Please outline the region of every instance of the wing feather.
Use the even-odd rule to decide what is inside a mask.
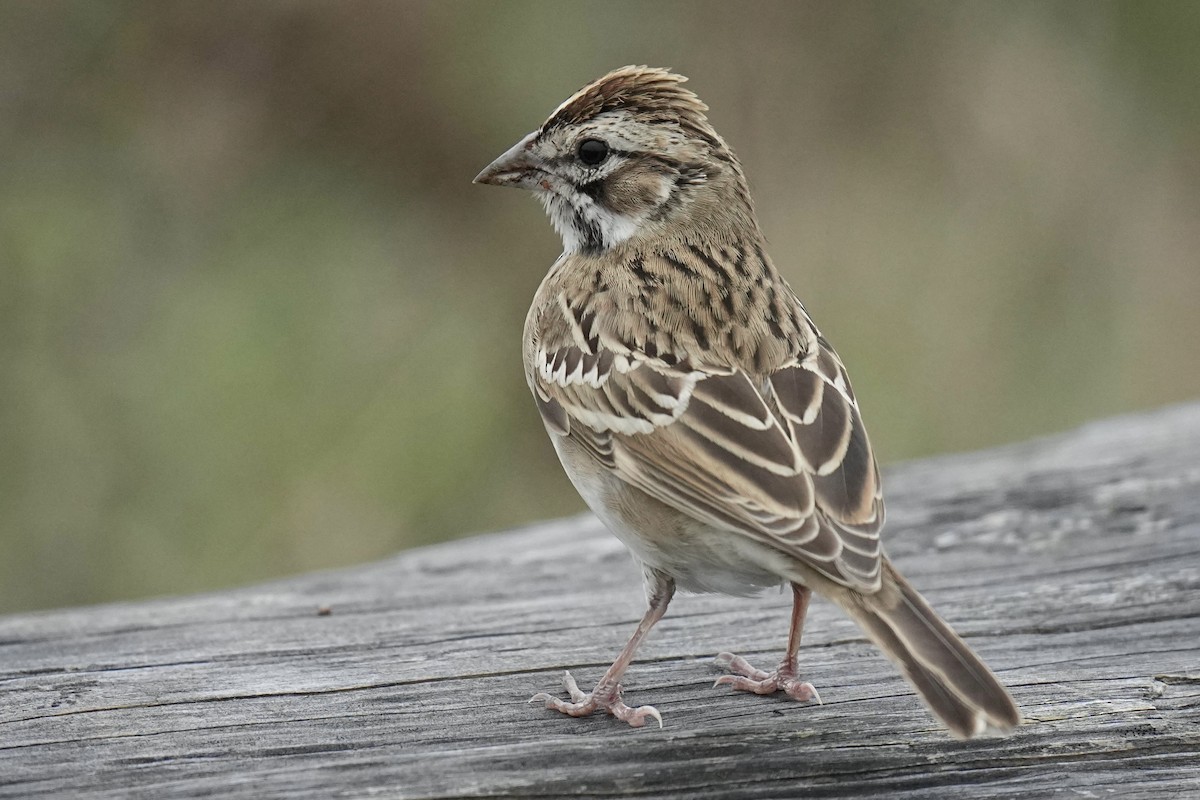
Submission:
[[[840,583],[869,591],[879,585],[883,510],[877,467],[841,361],[819,336],[814,349],[758,382],[742,370],[692,365],[688,358],[654,347],[648,352],[613,347],[610,341],[594,335],[594,318],[572,320],[591,339],[537,352],[533,373],[538,407],[550,432],[572,437],[602,465],[654,498],[708,524],[747,535],[798,558]]]

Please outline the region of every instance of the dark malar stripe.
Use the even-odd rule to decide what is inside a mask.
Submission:
[[[576,209],[574,213],[574,228],[581,238],[581,251],[590,254],[594,254],[603,250],[605,246],[602,232],[599,225],[587,219],[580,210]]]
[[[598,204],[603,204],[603,200],[605,192],[605,184],[603,180],[596,180],[585,183],[579,185],[578,188],[580,192],[589,197]]]

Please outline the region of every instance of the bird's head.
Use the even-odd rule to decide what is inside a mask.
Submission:
[[[541,127],[524,137],[474,178],[476,183],[528,188],[542,201],[568,252],[597,253],[636,238],[661,236],[727,239],[757,227],[742,171],[735,156],[706,120],[707,106],[681,84],[687,79],[662,69],[632,66],[613,71],[577,92],[560,106]]]

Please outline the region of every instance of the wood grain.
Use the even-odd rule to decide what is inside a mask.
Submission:
[[[534,691],[555,690],[565,668],[590,687],[616,653],[643,610],[639,576],[622,547],[588,516],[408,552],[383,562],[215,594],[0,617],[0,797],[159,798],[182,797],[265,798],[684,797],[707,798],[836,797],[973,798],[1042,797],[1200,798],[1200,403],[1096,423],[1065,435],[996,450],[898,465],[884,474],[890,514],[884,541],[897,564],[1010,686],[1028,721],[1009,738],[956,742],[939,729],[906,685],[849,621],[826,602],[813,605],[801,663],[825,701],[819,707],[713,689],[712,655],[725,648],[769,664],[785,642],[790,596],[772,593],[754,600],[680,595],[631,668],[626,684],[629,702],[657,705],[666,727],[632,730],[604,716],[570,720],[526,703]]]

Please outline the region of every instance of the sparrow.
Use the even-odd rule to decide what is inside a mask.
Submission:
[[[715,683],[759,694],[782,692],[799,701],[820,700],[815,688],[800,676],[797,652],[812,591],[837,604],[900,670],[936,717],[958,738],[1010,730],[1021,721],[1017,707],[999,680],[889,561],[879,542],[885,516],[879,471],[845,367],[768,255],[741,162],[708,122],[707,108],[676,73],[629,65],[591,82],[561,104],[546,121],[483,170],[474,182],[529,189],[543,205],[565,248],[537,289],[523,329],[523,364],[529,388],[563,467],[587,505],[626,546],[642,569],[649,607],[629,641],[591,692],[583,692],[568,672],[562,679],[569,701],[540,692],[531,699],[573,717],[604,711],[636,728],[662,717],[653,706],[630,707],[623,699],[620,681],[645,636],[664,614],[676,590],[751,596],[769,587],[789,585],[794,595],[790,631],[783,661],[769,673],[730,653],[718,654],[717,664],[729,671]]]

